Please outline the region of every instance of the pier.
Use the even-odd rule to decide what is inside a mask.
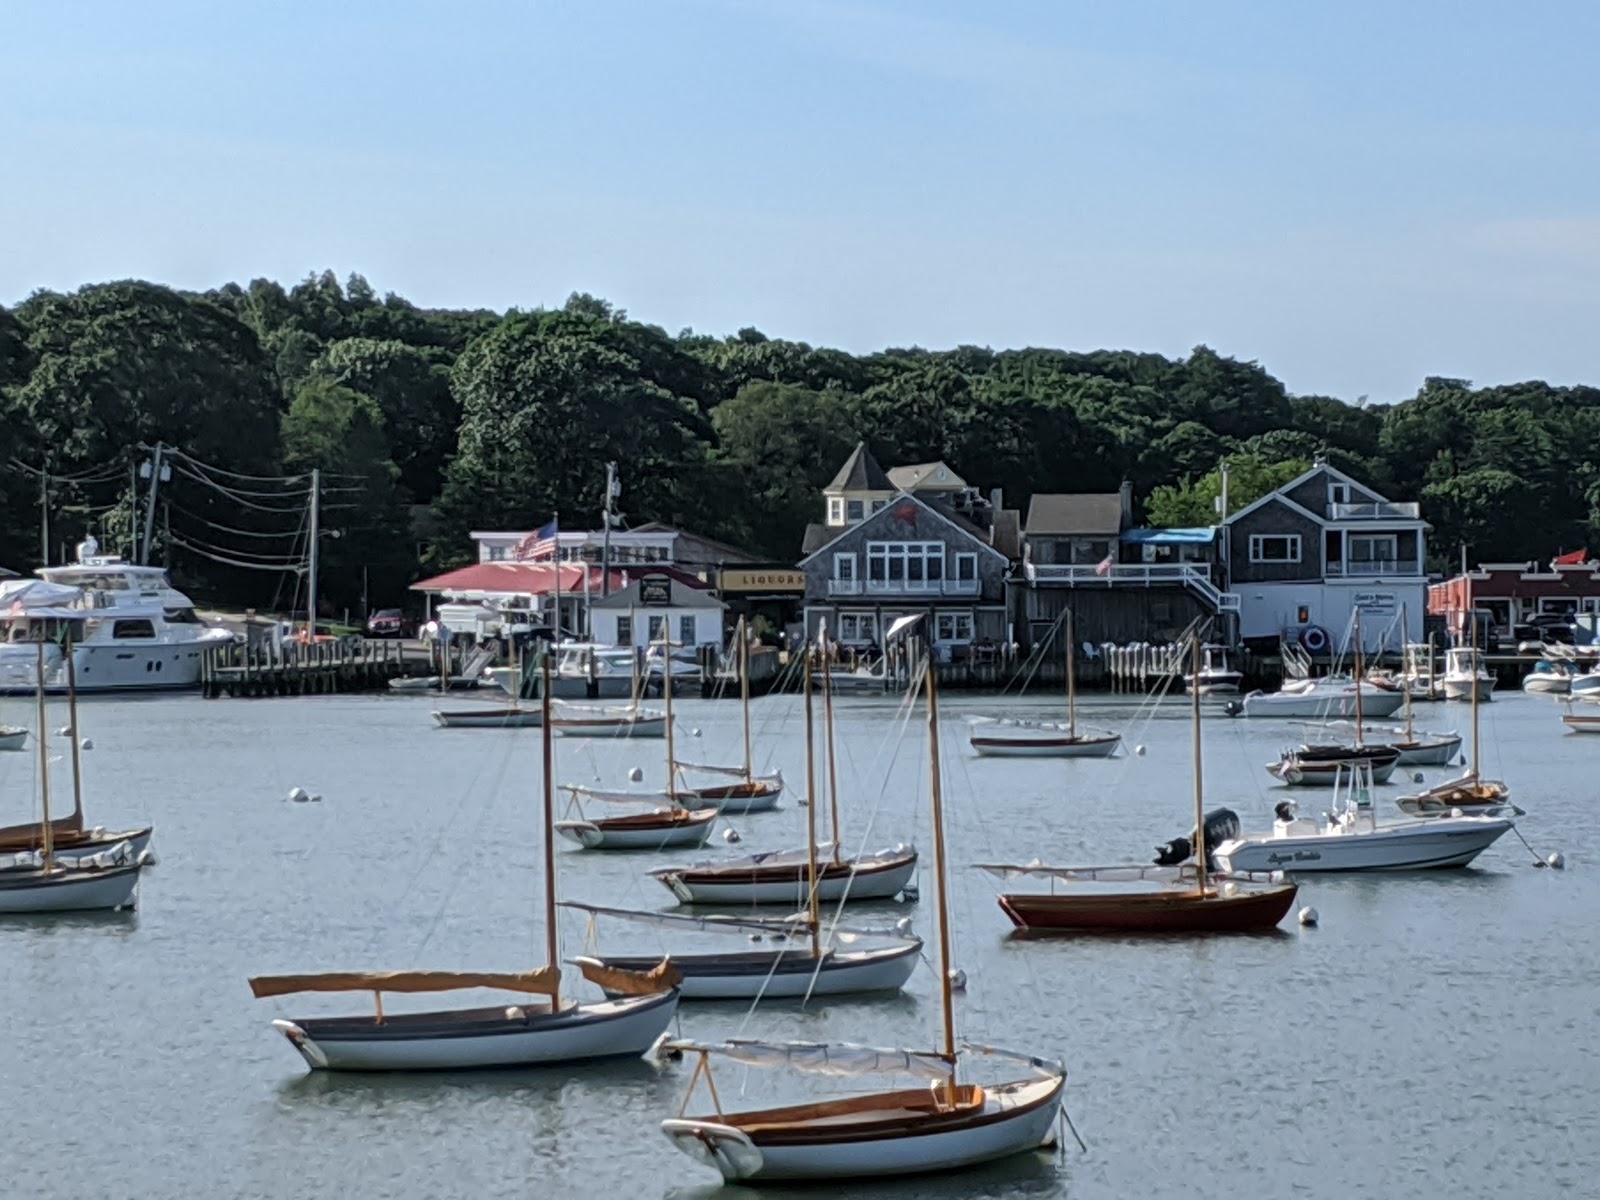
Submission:
[[[384,640],[350,638],[304,646],[275,647],[230,644],[208,648],[202,663],[201,690],[206,698],[235,697],[254,698],[345,693],[384,689],[392,678],[430,674],[431,663],[425,656],[409,651],[404,643]]]

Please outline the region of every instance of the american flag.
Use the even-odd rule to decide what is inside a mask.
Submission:
[[[553,517],[550,522],[524,537],[514,549],[513,558],[517,561],[536,561],[556,558],[558,527],[558,519]]]
[[[1114,555],[1108,554],[1101,562],[1096,565],[1095,570],[1096,575],[1109,577],[1112,571],[1114,563]]]

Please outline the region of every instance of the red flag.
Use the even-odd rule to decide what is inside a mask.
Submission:
[[[1114,563],[1114,559],[1113,555],[1109,554],[1095,567],[1095,573],[1100,576],[1104,576],[1109,577],[1112,571]]]

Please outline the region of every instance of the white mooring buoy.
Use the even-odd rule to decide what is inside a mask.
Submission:
[[[1143,744],[1139,744],[1133,749],[1136,756],[1142,757],[1146,755],[1146,746]]]
[[[1316,909],[1310,906],[1306,906],[1299,909],[1298,916],[1299,924],[1305,927],[1316,927],[1319,922],[1319,915]]]
[[[1559,870],[1564,869],[1564,856],[1559,852],[1552,852],[1546,857],[1545,862],[1548,867],[1555,870]]]
[[[729,828],[725,830],[722,835],[724,842],[730,844],[737,844],[742,840],[741,836],[736,829]]]
[[[629,770],[628,775],[629,782],[641,782],[643,778],[643,770],[636,766]]]
[[[292,802],[301,803],[307,802],[310,798],[309,794],[301,787],[296,786],[291,789],[287,795],[287,799]]]
[[[84,751],[89,751],[94,748],[94,744],[91,738],[85,737],[80,740],[80,748]]]
[[[953,991],[961,992],[965,990],[967,985],[967,976],[965,971],[959,968],[952,968],[949,973],[950,984]]]

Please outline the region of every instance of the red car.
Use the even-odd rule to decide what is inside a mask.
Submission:
[[[406,636],[408,623],[402,610],[397,608],[376,610],[368,619],[366,626],[367,636],[377,638],[396,638]]]

